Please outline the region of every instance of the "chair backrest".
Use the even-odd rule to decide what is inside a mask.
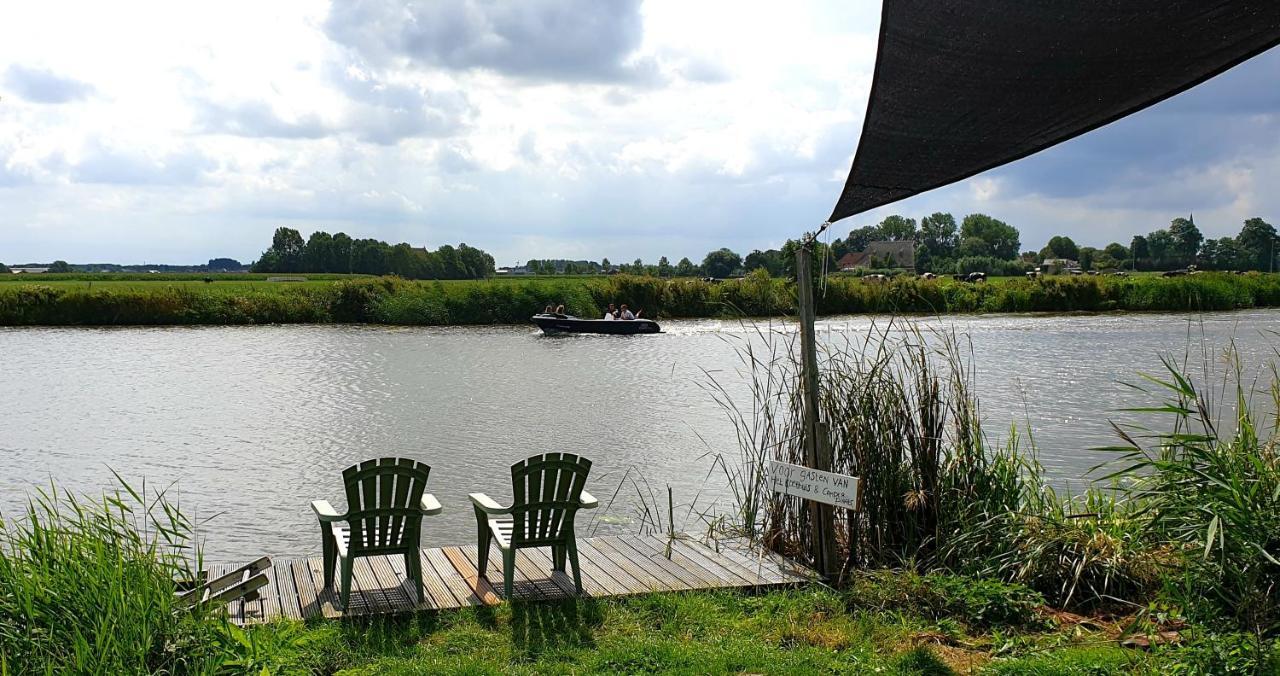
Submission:
[[[513,501],[511,512],[513,519],[512,546],[541,546],[560,543],[573,535],[573,522],[592,462],[575,454],[549,453],[535,456],[512,465]]]
[[[421,518],[420,501],[425,489],[430,470],[426,464],[404,458],[381,458],[362,462],[343,471],[348,510],[348,521],[350,528],[350,550],[352,554],[402,550],[406,548],[417,548],[420,538]]]

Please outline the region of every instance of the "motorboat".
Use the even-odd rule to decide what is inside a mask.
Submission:
[[[661,332],[659,324],[653,320],[645,319],[623,320],[585,319],[569,315],[541,313],[533,316],[532,321],[536,324],[548,335],[571,333],[586,333],[620,335],[653,334]]]

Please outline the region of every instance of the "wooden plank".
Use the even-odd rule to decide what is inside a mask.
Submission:
[[[483,601],[479,598],[445,556],[440,548],[430,548],[422,551],[424,569],[428,571],[434,571],[434,577],[438,578],[444,588],[454,600],[455,607],[461,607],[483,605]]]
[[[549,571],[549,578],[560,587],[566,596],[572,597],[577,595],[571,574],[567,572],[551,571],[553,563],[549,553],[542,548],[526,550],[532,563]],[[604,597],[610,595],[607,589],[587,573],[584,567],[580,574],[583,590],[581,594],[585,597]]]
[[[243,624],[244,620],[243,615],[243,599],[234,599],[223,606],[228,615],[229,619],[234,623],[239,624]],[[231,573],[237,566],[230,564],[211,564],[207,566],[208,572],[207,579],[212,581],[227,575]]]
[[[637,570],[627,561],[625,566],[618,562],[616,555],[612,556],[607,548],[600,548],[596,546],[596,538],[589,538],[579,542],[579,556],[589,558],[625,586],[627,593],[635,593],[667,590],[665,586],[649,575]]]
[[[469,560],[458,547],[447,547],[440,550],[450,563],[466,582],[476,597],[485,605],[496,605],[502,601],[487,579],[479,577],[475,564],[475,559]]]
[[[546,590],[541,589],[525,572],[521,567],[519,562],[522,557],[517,553],[515,570],[513,572],[513,596],[525,600],[548,600]],[[490,583],[496,593],[503,595],[504,588],[501,553],[496,551],[497,556],[489,556],[487,575]],[[476,547],[467,546],[459,548],[474,561],[478,561],[478,557],[473,552],[477,551]],[[558,589],[553,592],[558,596]]]
[[[580,539],[578,543],[579,547],[579,558],[583,573],[597,581],[606,591],[606,595],[625,595],[641,591],[639,582],[621,571],[608,560],[595,555],[593,550],[583,546],[588,539]]]
[[[245,605],[244,614],[246,623],[255,622],[266,622],[279,617],[281,613],[274,577],[274,567],[267,567],[263,572],[268,581],[265,586],[257,590],[258,598],[254,601],[248,601]]]
[[[631,548],[616,542],[616,538],[604,537],[593,538],[593,544],[599,549],[606,549],[612,558],[630,572],[637,571],[647,576],[655,583],[670,591],[686,590],[691,588],[678,573],[674,575],[645,558],[640,556]]]
[[[662,570],[676,579],[683,589],[698,589],[710,586],[718,586],[718,580],[709,577],[696,566],[682,565],[673,557],[668,559],[662,547],[647,547],[644,541],[654,542],[651,538],[617,538],[613,543],[616,547],[629,549],[632,553],[632,557],[644,565]]]
[[[570,582],[570,592],[566,591],[552,579],[552,572],[550,562],[546,565],[541,565],[534,562],[533,556],[540,548],[519,549],[516,557],[517,579],[516,585],[521,576],[531,585],[535,587],[541,597],[548,600],[558,599],[576,595]]]
[[[721,542],[705,545],[709,549],[730,560],[772,583],[783,583],[791,581],[791,576],[781,570],[775,561],[763,555],[759,550],[754,551],[744,551],[731,544],[721,541]]]
[[[682,567],[686,568],[693,575],[702,580],[706,588],[736,587],[744,584],[741,580],[730,575],[725,571],[710,565],[702,559],[691,555],[679,548],[673,542],[670,552],[672,560]],[[646,546],[651,547],[665,555],[666,551],[665,540],[660,541],[655,538],[637,538],[637,546]]]
[[[712,548],[693,539],[682,539],[682,544],[691,551],[701,554],[705,559],[726,570],[753,586],[772,584],[778,581],[775,576],[759,568],[744,564],[727,555],[723,546],[719,552]]]
[[[403,556],[380,555],[367,558],[383,592],[386,596],[392,610],[430,609],[434,608],[428,595],[419,600],[415,583],[409,580],[403,565]],[[393,558],[400,562],[399,571],[395,570],[392,562]]]
[[[389,595],[373,571],[370,561],[370,557],[360,557],[353,560],[353,582],[349,601],[352,607],[351,611],[344,609],[344,614],[377,614],[389,612],[395,608]]]
[[[344,615],[338,604],[340,578],[335,574],[334,585],[329,588],[325,588],[323,582],[323,566],[321,557],[310,557],[299,561],[300,565],[295,571],[295,578],[301,586],[300,573],[305,573],[309,579],[315,591],[316,599],[321,615],[326,618],[331,619]]]
[[[708,550],[699,549],[692,543],[678,538],[672,545],[673,550],[679,553],[695,564],[724,581],[727,586],[756,586],[766,582],[759,577],[749,573],[728,568],[716,561],[713,552],[708,555]]]
[[[317,591],[312,580],[310,572],[305,560],[292,560],[285,563],[291,571],[299,597],[299,605],[303,620],[323,615],[320,604],[317,598]]]
[[[794,561],[764,548],[751,545],[748,541],[740,538],[729,538],[720,540],[720,542],[753,559],[757,558],[766,561],[784,577],[791,581],[801,582],[820,581],[820,576],[816,570]]]
[[[444,585],[432,566],[423,559],[423,553],[420,549],[418,555],[421,568],[425,597],[417,603],[415,607],[436,609],[453,608],[459,607],[457,601]],[[394,572],[402,581],[403,588],[407,594],[414,595],[418,594],[414,582],[410,579],[402,556],[388,556],[388,560]]]
[[[282,616],[288,619],[295,620],[303,619],[299,597],[291,566],[288,560],[282,560],[273,564],[276,593]]]

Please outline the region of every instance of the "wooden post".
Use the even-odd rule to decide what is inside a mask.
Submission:
[[[806,242],[797,249],[796,262],[798,305],[801,337],[801,370],[803,405],[803,439],[806,467],[831,472],[832,460],[828,441],[821,431],[819,415],[819,379],[817,361],[815,328],[816,316],[813,291],[811,242]],[[839,567],[835,538],[833,507],[814,501],[806,501],[810,508],[811,540],[811,558],[816,571],[828,580],[838,575]]]

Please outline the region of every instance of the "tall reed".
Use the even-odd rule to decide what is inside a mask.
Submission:
[[[213,670],[220,662],[226,635],[225,621],[202,610],[179,609],[175,601],[176,578],[191,578],[200,554],[192,549],[192,524],[163,493],[148,497],[122,482],[122,490],[91,501],[51,488],[35,493],[21,517],[0,520],[0,673],[198,673]]]

